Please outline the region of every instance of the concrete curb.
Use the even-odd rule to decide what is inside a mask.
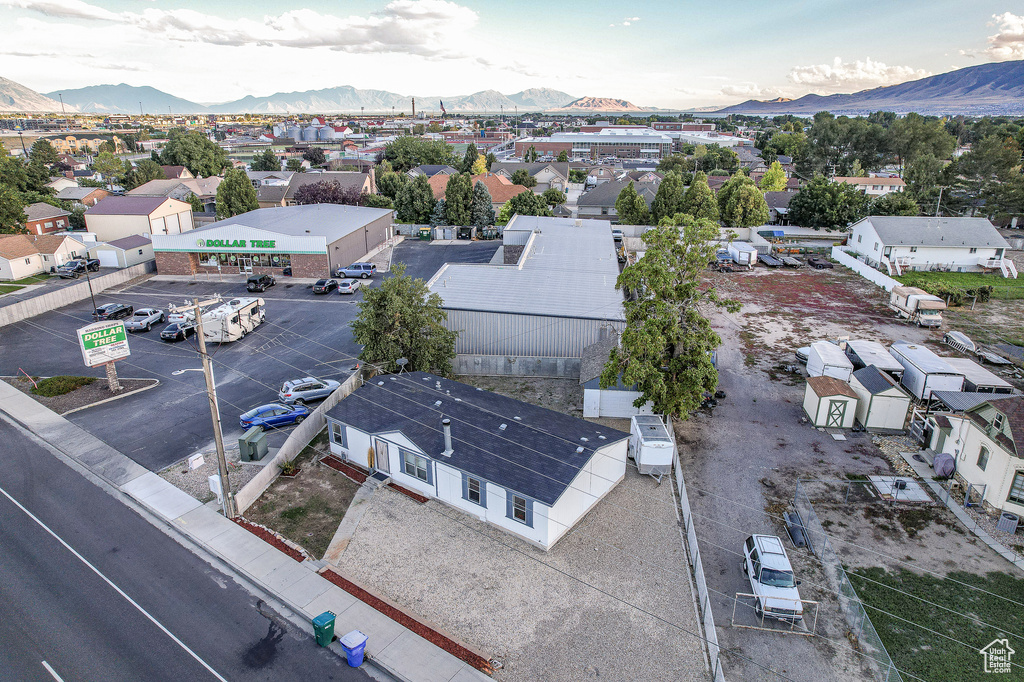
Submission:
[[[157,386],[161,383],[158,379],[125,377],[124,380],[131,380],[142,381],[146,380],[154,382],[148,386],[146,386],[99,401],[80,407],[72,409],[62,413],[59,413],[62,417],[100,405],[118,400],[136,394],[147,391]]]

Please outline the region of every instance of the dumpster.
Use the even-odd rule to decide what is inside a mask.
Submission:
[[[317,643],[320,647],[327,647],[333,641],[336,616],[333,612],[327,611],[314,618],[312,622]]]
[[[423,241],[431,241],[431,231],[429,227],[423,227],[419,229],[419,239]]]
[[[254,426],[247,430],[239,440],[240,458],[241,461],[258,461],[268,454],[268,446],[266,438],[266,433],[258,426]]]
[[[341,637],[340,642],[346,654],[348,664],[352,667],[359,667],[363,662],[365,646],[368,639],[366,635],[356,629]]]

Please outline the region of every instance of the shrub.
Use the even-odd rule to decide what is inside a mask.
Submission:
[[[95,377],[73,376],[54,376],[37,382],[37,386],[31,389],[31,393],[45,397],[54,397],[66,394],[96,381]]]

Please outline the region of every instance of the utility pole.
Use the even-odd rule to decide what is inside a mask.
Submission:
[[[936,207],[935,218],[939,217],[940,208],[942,193],[945,187],[946,186],[940,186],[940,191],[937,202]]]
[[[234,501],[230,491],[227,465],[221,429],[221,422],[212,365],[206,350],[204,332],[202,322],[202,311],[201,306],[218,303],[220,299],[213,299],[201,302],[197,299],[193,299],[193,304],[179,307],[168,306],[169,312],[178,312],[184,310],[192,310],[196,321],[196,333],[207,389],[215,440],[221,489],[222,509],[226,518],[230,519],[236,516]]]

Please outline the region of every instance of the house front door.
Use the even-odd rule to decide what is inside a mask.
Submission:
[[[389,457],[387,443],[378,439],[374,439],[374,460],[373,467],[378,471],[385,473],[389,473]]]
[[[828,415],[826,423],[826,427],[835,428],[842,428],[847,406],[847,401],[841,401],[831,400],[829,402]]]

